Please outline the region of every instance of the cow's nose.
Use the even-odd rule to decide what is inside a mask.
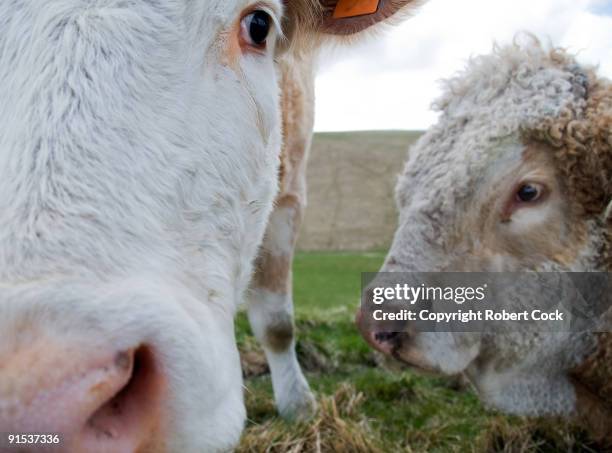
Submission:
[[[74,348],[57,348],[40,345],[23,350],[0,363],[0,432],[60,434],[56,451],[69,452],[109,452],[160,451],[152,445],[160,436],[161,401],[165,386],[152,349],[146,346],[111,352],[79,351]]]
[[[394,323],[396,328],[389,330],[382,329],[374,323],[368,317],[371,313],[362,306],[357,311],[355,317],[355,322],[359,331],[368,344],[378,351],[388,355],[393,355],[393,351],[399,346],[402,340],[405,340],[410,336],[406,333],[410,330],[405,322],[398,323]]]

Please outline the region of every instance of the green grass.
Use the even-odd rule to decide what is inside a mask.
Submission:
[[[317,319],[345,319],[348,312],[352,315],[358,306],[360,292],[362,272],[375,272],[380,268],[385,256],[384,252],[375,252],[358,254],[350,253],[314,253],[298,253],[294,261],[294,293],[296,318],[308,320]]]
[[[265,371],[261,350],[252,336],[244,312],[237,319],[237,334],[240,350],[256,362],[255,372],[245,381],[249,424],[239,450],[243,452],[285,452],[336,451],[357,452],[430,451],[434,452],[463,451],[550,452],[559,451],[592,451],[582,434],[563,422],[534,420],[503,416],[486,410],[466,384],[458,379],[422,375],[377,356],[360,337],[353,324],[353,316],[358,305],[361,273],[377,271],[384,259],[384,253],[299,253],[294,261],[294,293],[299,357],[308,379],[319,400],[319,414],[308,422],[291,423],[280,420],[275,411],[269,375]]]

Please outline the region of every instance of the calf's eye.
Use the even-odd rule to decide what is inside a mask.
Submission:
[[[517,201],[527,203],[536,201],[542,196],[543,188],[541,185],[533,183],[527,183],[520,186],[516,193],[516,197]]]
[[[267,12],[260,10],[256,10],[247,15],[242,19],[241,28],[242,39],[249,45],[259,49],[264,49],[266,45],[266,41],[270,32],[272,22],[272,18]]]

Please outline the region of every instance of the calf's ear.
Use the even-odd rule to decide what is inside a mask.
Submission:
[[[378,23],[386,21],[392,17],[415,8],[427,0],[284,0],[287,12],[289,31],[300,30],[331,35],[353,35],[365,30]]]

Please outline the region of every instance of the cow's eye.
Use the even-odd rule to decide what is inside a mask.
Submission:
[[[241,28],[241,32],[242,38],[246,44],[258,49],[265,49],[267,40],[272,24],[272,18],[268,13],[262,10],[256,10],[247,15],[242,19]]]
[[[516,193],[516,200],[520,202],[527,203],[535,202],[541,198],[543,191],[542,185],[534,183],[525,183],[519,187]]]

